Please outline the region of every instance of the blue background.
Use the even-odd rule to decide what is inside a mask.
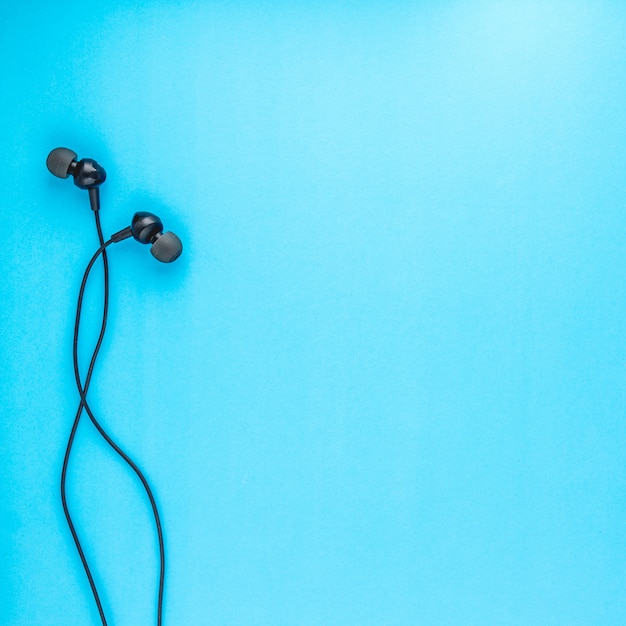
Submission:
[[[264,2],[120,1],[87,5],[27,1],[0,8],[2,246],[0,478],[0,623],[9,626],[98,624],[97,612],[62,513],[59,494],[60,465],[77,402],[71,367],[72,324],[80,276],[97,243],[87,195],[44,169],[48,150],[61,145],[98,160],[109,172],[102,190],[102,217],[107,235],[124,227],[135,210],[153,210],[186,242],[183,257],[170,267],[154,262],[146,247],[128,241],[111,248],[112,302],[110,326],[89,398],[98,418],[149,475],[163,513],[168,557],[165,625],[609,625],[626,623],[626,343],[624,260],[626,237],[626,7],[618,1]],[[158,553],[149,508],[138,483],[84,421],[80,427],[69,473],[69,498],[112,625],[154,624]],[[88,291],[80,358],[86,359],[98,325],[101,285],[98,271]]]

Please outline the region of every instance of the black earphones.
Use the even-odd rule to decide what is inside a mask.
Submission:
[[[179,238],[172,232],[163,232],[163,223],[156,215],[144,211],[135,213],[129,226],[115,233],[105,242],[100,221],[99,187],[106,179],[106,172],[95,160],[86,158],[78,161],[76,152],[60,146],[50,152],[46,162],[48,170],[58,178],[67,178],[72,175],[76,186],[89,192],[90,204],[93,211],[100,246],[91,259],[84,273],[79,293],[74,329],[73,350],[74,374],[80,400],[65,452],[61,474],[61,500],[66,520],[86,574],[103,626],[108,626],[104,609],[71,515],[66,496],[66,476],[75,435],[83,410],[87,413],[93,425],[108,444],[126,463],[140,480],[150,503],[155,523],[159,547],[159,578],[157,604],[157,626],[162,625],[165,570],[165,547],[162,528],[156,502],[148,481],[138,466],[115,442],[97,420],[87,400],[87,393],[91,383],[95,364],[106,330],[109,301],[109,271],[107,248],[111,245],[132,237],[138,242],[151,245],[151,253],[159,262],[170,263],[181,255],[183,246]],[[103,265],[104,291],[102,320],[100,333],[85,375],[81,377],[78,358],[79,329],[85,289],[90,272],[99,256]]]
[[[153,256],[158,260],[165,263],[173,262],[179,257],[182,252],[182,243],[178,236],[172,232],[163,233],[163,225],[161,220],[154,214],[147,212],[137,212],[133,217],[130,226],[112,235],[111,240],[118,242],[123,240],[132,236],[137,241],[144,244],[152,244],[150,250]]]
[[[77,155],[74,151],[60,146],[49,153],[46,163],[48,170],[54,175],[60,178],[68,178],[70,174],[74,177],[74,182],[77,187],[88,190],[92,210],[96,212],[100,210],[99,187],[106,179],[106,171],[95,160],[88,158],[77,161]],[[137,212],[133,218],[130,226],[114,234],[110,239],[116,243],[132,236],[137,241],[144,244],[151,244],[151,253],[158,260],[165,263],[170,263],[177,259],[182,252],[182,241],[172,232],[163,233],[163,224],[157,216],[148,212]]]
[[[70,149],[59,147],[51,151],[48,156],[46,163],[49,171],[54,175],[60,178],[67,178],[71,174],[74,178],[74,182],[76,186],[89,191],[90,202],[92,210],[98,211],[100,207],[99,194],[99,186],[106,181],[106,171],[95,160],[87,158],[77,161],[77,154]]]

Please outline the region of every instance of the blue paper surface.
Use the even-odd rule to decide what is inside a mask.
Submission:
[[[70,363],[73,320],[82,271],[98,244],[86,193],[48,174],[44,162],[50,149],[65,145],[107,169],[101,212],[106,234],[122,229],[136,210],[154,211],[185,243],[184,255],[169,267],[156,262],[145,247],[128,240],[111,248],[111,320],[88,398],[98,418],[147,473],[162,511],[167,554],[164,625],[276,626],[613,625],[626,623],[626,369],[624,261],[626,245],[626,7],[612,0],[525,2],[202,2],[125,0],[87,6],[28,1],[0,8],[0,113],[2,246],[0,421],[0,623],[7,626],[99,624],[98,615],[60,507],[59,480],[64,449],[78,401]],[[139,484],[84,420],[79,429],[68,475],[68,499],[112,625],[156,623],[157,547],[149,507]],[[86,298],[80,352],[84,369],[98,330],[102,273],[96,269]]]

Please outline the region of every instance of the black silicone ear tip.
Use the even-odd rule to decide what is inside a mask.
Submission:
[[[69,175],[69,169],[72,162],[76,160],[77,154],[71,150],[62,147],[58,147],[50,152],[47,158],[46,164],[49,171],[54,175],[60,178],[67,178]]]
[[[166,232],[157,239],[151,247],[150,250],[153,256],[158,260],[165,263],[169,263],[174,261],[182,254],[182,241],[172,232]]]

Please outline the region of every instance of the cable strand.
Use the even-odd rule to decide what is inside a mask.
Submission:
[[[106,327],[108,308],[108,289],[105,289],[105,300],[101,328],[97,343],[93,351],[84,385],[80,390],[81,400],[71,430],[64,457],[61,476],[61,496],[64,513],[73,539],[89,582],[90,587],[95,600],[101,621],[103,626],[107,626],[107,622],[99,595],[85,555],[72,519],[67,502],[66,491],[66,478],[68,465],[74,440],[86,398],[97,356],[101,347]],[[77,370],[77,364],[76,349],[79,323],[85,287],[88,275],[99,255],[105,254],[105,248],[113,242],[109,241],[102,244],[90,261],[84,274],[80,289],[74,333],[74,356],[75,374]],[[105,278],[108,278],[108,267],[106,265]]]
[[[81,402],[92,423],[109,446],[122,458],[138,477],[143,486],[151,505],[158,537],[160,566],[157,602],[157,626],[162,626],[162,613],[164,590],[165,566],[165,554],[163,532],[157,505],[152,491],[146,478],[137,465],[108,434],[100,424],[94,415],[86,399],[86,390],[82,391],[78,368],[77,353],[75,349],[75,375],[77,387],[81,396]],[[104,249],[103,256],[105,287],[105,299],[104,310],[108,312],[108,295],[109,291],[108,278],[108,260]],[[98,235],[101,246],[105,245],[98,212],[95,212]],[[79,319],[77,319],[76,333],[75,337],[78,337],[78,327]],[[87,374],[91,376],[91,371]]]

